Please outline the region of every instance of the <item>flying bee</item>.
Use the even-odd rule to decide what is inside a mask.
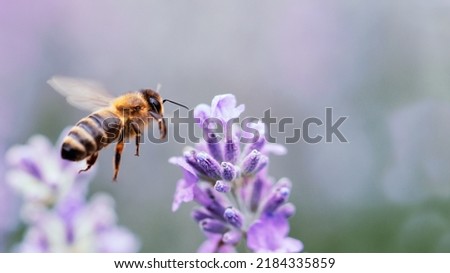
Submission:
[[[69,104],[84,110],[93,111],[90,115],[82,119],[71,129],[63,140],[61,151],[62,159],[73,161],[80,161],[86,159],[87,167],[79,172],[87,171],[95,164],[100,150],[113,142],[118,141],[115,148],[113,181],[117,179],[123,149],[126,140],[134,137],[136,145],[135,155],[139,157],[139,146],[142,133],[152,120],[158,123],[161,139],[165,138],[167,131],[166,123],[163,118],[164,110],[163,104],[167,101],[188,109],[185,105],[166,99],[162,99],[158,92],[148,89],[129,92],[117,97],[111,96],[101,85],[92,81],[59,76],[54,76],[48,82],[56,91],[65,96]]]

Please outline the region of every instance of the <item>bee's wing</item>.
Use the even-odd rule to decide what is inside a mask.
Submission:
[[[65,96],[68,103],[80,109],[91,111],[94,111],[109,106],[114,97],[109,94],[100,84],[94,81],[87,80],[67,77],[61,76],[54,76],[46,82],[56,90],[56,91]]]

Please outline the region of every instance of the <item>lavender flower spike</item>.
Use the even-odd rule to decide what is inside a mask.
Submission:
[[[98,194],[93,197],[89,203],[85,204],[80,200],[72,200],[60,205],[54,210],[46,211],[32,223],[26,233],[23,241],[18,245],[16,250],[22,252],[134,252],[138,250],[140,244],[136,237],[128,230],[122,227],[116,225],[116,216],[114,210],[114,202],[110,196],[103,194]]]
[[[245,109],[244,105],[237,106],[235,97],[230,94],[215,96],[210,106],[202,104],[194,108],[194,116],[198,119],[200,128],[204,131],[205,143],[198,144],[180,157],[171,158],[170,162],[181,167],[185,177],[178,182],[173,204],[176,210],[182,202],[194,201],[201,206],[195,209],[192,216],[199,225],[206,237],[206,241],[199,247],[198,252],[234,252],[242,240],[246,240],[245,244],[250,251],[259,252],[299,252],[303,250],[303,244],[299,240],[288,237],[289,227],[288,219],[294,215],[295,207],[292,203],[288,203],[291,190],[291,182],[285,178],[275,183],[267,175],[267,166],[269,162],[269,154],[283,154],[287,151],[283,146],[267,142],[265,138],[265,125],[259,122],[249,126],[259,134],[252,143],[242,144],[239,137],[252,138],[247,132],[232,126],[226,126],[229,121],[238,117]],[[218,119],[226,130],[226,137],[221,139],[211,133],[207,123],[210,118]]]
[[[80,167],[77,163],[62,160],[58,149],[50,143],[48,139],[42,136],[35,136],[30,139],[27,145],[14,146],[7,152],[6,159],[9,166],[7,170],[7,183],[24,199],[21,208],[21,219],[25,226],[24,238],[15,247],[14,251],[25,252],[135,252],[140,248],[140,243],[136,236],[127,229],[117,225],[117,218],[114,208],[114,200],[108,194],[95,194],[90,200],[86,200],[89,181],[95,172],[95,168],[86,173],[78,174]]]

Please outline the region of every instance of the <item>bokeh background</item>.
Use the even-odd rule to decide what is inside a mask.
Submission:
[[[162,0],[106,1],[0,0],[0,155],[0,249],[4,251],[20,238],[20,226],[17,222],[19,200],[9,192],[4,182],[4,153],[11,145],[25,143],[33,134],[43,134],[55,142],[63,128],[74,123],[87,114],[70,106],[45,83],[54,74],[95,79],[105,84],[114,94],[162,84],[162,96],[182,102],[192,107],[200,103],[209,103],[214,95],[229,92],[236,94],[238,102],[246,105],[246,115],[259,117],[269,107],[275,117],[293,117],[296,123],[289,128],[300,127],[304,119],[311,117],[325,118],[325,107],[333,107],[335,116],[349,116],[340,129],[350,143],[321,143],[312,145],[303,142],[287,145],[288,155],[271,159],[270,174],[277,178],[288,176],[294,184],[291,200],[297,207],[297,213],[291,220],[291,236],[303,241],[307,252],[450,252],[450,60],[450,1],[441,0],[375,1],[260,1],[172,1]],[[113,153],[111,148],[105,150],[99,158],[97,175],[90,188],[91,193],[108,191],[116,200],[119,223],[129,228],[141,238],[143,252],[194,252],[204,237],[190,217],[191,206],[187,205],[175,213],[170,210],[176,181],[182,176],[180,170],[166,161],[172,156],[180,155],[184,145],[169,139],[165,144],[143,144],[139,158],[133,156],[133,147],[126,147],[119,183],[111,183]],[[166,111],[169,117],[176,107],[168,104]]]

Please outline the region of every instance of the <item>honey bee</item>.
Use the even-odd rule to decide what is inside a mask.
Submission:
[[[55,76],[46,82],[58,92],[66,97],[68,103],[80,109],[92,111],[90,115],[81,119],[76,125],[72,127],[63,141],[61,149],[61,157],[66,160],[79,161],[86,159],[87,167],[79,172],[87,171],[95,164],[100,150],[110,144],[116,141],[115,154],[113,161],[114,169],[113,181],[116,181],[119,170],[122,152],[126,140],[134,137],[136,146],[135,155],[139,157],[139,146],[142,133],[152,120],[158,123],[161,140],[166,137],[167,129],[164,117],[164,109],[163,104],[167,101],[188,109],[185,105],[166,99],[162,99],[158,92],[150,89],[129,92],[117,97],[112,96],[99,84],[93,81],[60,76]]]

